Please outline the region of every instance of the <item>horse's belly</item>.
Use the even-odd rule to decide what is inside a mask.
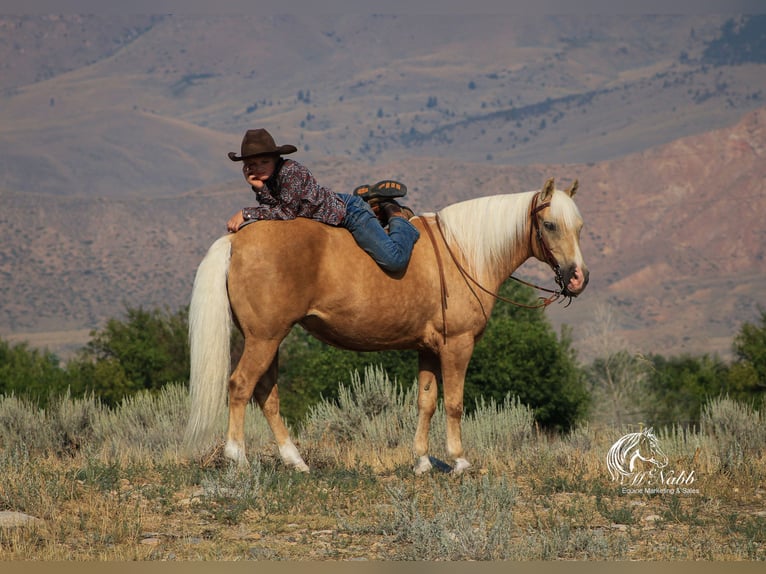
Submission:
[[[301,326],[314,337],[328,344],[345,349],[360,351],[371,351],[418,348],[422,346],[423,336],[423,329],[411,324],[395,324],[391,321],[378,321],[373,317],[361,315],[353,316],[348,314],[344,316],[334,316],[330,322],[319,315],[309,315],[300,322]]]

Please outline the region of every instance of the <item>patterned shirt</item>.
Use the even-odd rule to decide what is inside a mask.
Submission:
[[[265,182],[261,191],[253,188],[259,205],[242,209],[245,221],[258,220],[289,220],[302,217],[333,225],[340,225],[346,213],[345,202],[332,190],[319,185],[309,170],[297,161],[289,159],[280,159],[273,175]]]

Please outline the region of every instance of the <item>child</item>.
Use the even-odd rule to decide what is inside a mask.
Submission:
[[[408,264],[414,243],[419,239],[419,233],[393,198],[402,195],[401,184],[389,181],[380,182],[364,193],[367,199],[376,199],[389,229],[387,234],[369,205],[359,195],[336,193],[318,184],[308,169],[297,161],[281,157],[296,152],[297,148],[291,145],[276,146],[274,139],[264,128],[246,131],[241,146],[241,156],[229,151],[228,157],[233,161],[242,161],[244,177],[255,193],[259,206],[246,207],[232,216],[227,223],[228,231],[235,232],[248,223],[259,220],[288,220],[303,216],[329,225],[345,227],[349,230],[358,244],[385,270],[392,272],[402,272]]]

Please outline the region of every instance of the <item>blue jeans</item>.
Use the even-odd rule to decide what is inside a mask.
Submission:
[[[406,268],[410,258],[413,247],[420,235],[418,230],[405,218],[393,217],[389,222],[389,233],[385,231],[372,209],[361,197],[350,194],[338,193],[339,197],[346,203],[346,214],[341,225],[350,231],[359,246],[370,255],[377,264],[383,269],[390,272],[400,272]]]

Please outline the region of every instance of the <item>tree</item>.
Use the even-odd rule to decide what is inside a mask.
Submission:
[[[500,302],[496,305],[483,337],[477,345],[466,376],[465,396],[467,405],[482,396],[501,402],[509,393],[534,410],[536,420],[545,427],[555,430],[567,430],[586,415],[589,399],[582,371],[578,368],[569,333],[566,329],[558,338],[542,309],[529,309]],[[500,289],[500,295],[523,304],[535,304],[535,298],[531,289],[508,280]]]
[[[648,423],[654,425],[698,425],[703,405],[710,399],[725,393],[728,366],[718,358],[705,355],[697,357],[687,355],[667,358],[658,354],[651,357],[652,367],[648,375],[647,382],[649,397],[646,408]]]
[[[0,338],[0,394],[23,396],[29,397],[44,406],[52,395],[65,392],[67,387],[66,375],[59,365],[59,358],[54,354],[46,350],[42,351],[32,348],[25,342],[11,345]]]
[[[174,314],[157,309],[149,311],[139,308],[126,308],[126,320],[110,319],[101,331],[91,331],[91,341],[67,366],[73,389],[92,392],[112,405],[124,397],[142,390],[157,390],[169,382],[188,380],[189,366],[189,353],[187,341],[188,323],[188,307]]]
[[[71,396],[76,397],[92,394],[97,399],[110,406],[118,405],[123,399],[136,393],[139,389],[137,385],[129,379],[125,371],[117,359],[110,357],[105,359],[94,361],[81,358],[80,360],[71,360],[66,367],[67,378],[70,384]]]
[[[716,66],[727,65],[738,65],[751,62],[762,63],[766,60],[766,36],[763,32],[766,21],[766,17],[762,14],[754,14],[742,17],[737,20],[729,19],[721,27],[719,37],[708,42],[702,54],[702,61]]]
[[[599,421],[621,427],[626,424],[641,422],[644,418],[644,411],[646,380],[649,366],[643,357],[630,353],[626,350],[620,350],[594,360],[586,369],[586,376],[589,382],[593,400],[593,417]]]
[[[188,308],[173,314],[158,309],[126,308],[125,319],[110,319],[101,330],[91,332],[91,341],[62,370],[55,356],[28,350],[25,345],[12,349],[6,345],[0,347],[0,391],[23,389],[41,399],[47,398],[51,390],[64,391],[70,387],[73,397],[91,393],[109,405],[118,404],[123,398],[142,390],[155,390],[170,382],[188,380],[189,354],[187,341]],[[535,409],[539,422],[552,428],[567,428],[582,416],[587,403],[582,374],[576,367],[568,333],[557,338],[541,310],[524,309],[500,303],[496,307],[483,338],[477,346],[467,374],[464,399],[467,412],[471,411],[480,397],[493,397],[500,403],[509,392]],[[371,365],[383,367],[389,377],[403,385],[413,384],[417,377],[417,353],[411,350],[368,353],[341,350],[321,343],[296,326],[283,343],[280,350],[279,384],[282,412],[290,422],[300,422],[311,406],[323,398],[332,399],[337,396],[338,383],[347,380],[353,371],[361,371]],[[501,290],[502,295],[526,304],[535,302],[530,289],[508,282]],[[232,337],[233,363],[237,361],[242,349],[242,336],[235,332]]]
[[[592,399],[591,418],[599,423],[610,424],[620,427],[626,424],[641,422],[644,418],[644,405],[647,393],[647,385],[646,381],[650,364],[643,356],[627,351],[628,344],[616,334],[616,318],[612,306],[600,305],[595,311],[593,320],[587,328],[584,339],[586,348],[595,358],[586,369],[586,376]]]
[[[752,400],[762,395],[766,390],[766,311],[761,311],[759,323],[744,323],[733,342],[733,348],[735,359],[729,371],[727,392],[732,398],[740,400]]]

